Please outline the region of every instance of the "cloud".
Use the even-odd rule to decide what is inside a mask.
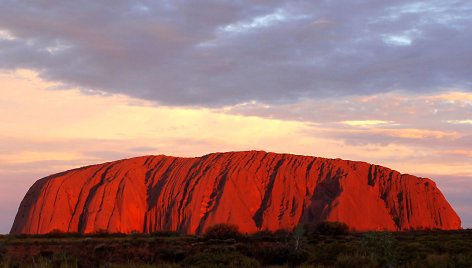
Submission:
[[[366,127],[380,125],[390,124],[391,122],[380,120],[347,120],[345,121],[340,122],[342,123],[351,126]]]
[[[340,139],[349,144],[378,144],[383,145],[393,143],[437,148],[464,149],[472,148],[471,137],[472,125],[468,123],[472,117],[472,93],[456,92],[416,95],[394,92],[364,97],[347,97],[339,99],[306,100],[295,103],[273,105],[265,103],[251,102],[226,107],[220,110],[226,113],[305,122],[313,127],[313,132],[327,137]]]
[[[253,101],[224,107],[221,111],[227,113],[293,120],[324,124],[329,123],[352,121],[364,121],[377,122],[384,121],[384,125],[396,125],[400,124],[407,125],[434,126],[446,129],[453,128],[466,129],[468,123],[472,117],[472,92],[450,91],[446,93],[442,92],[423,94],[410,94],[402,92],[393,92],[360,97],[354,96],[339,98],[317,99],[305,99],[296,103],[278,104],[273,104]]]
[[[313,99],[359,95],[367,95],[395,90],[413,93],[438,91],[454,87],[466,91],[472,90],[472,70],[469,65],[472,60],[472,28],[471,3],[467,1],[337,1],[193,1],[189,2],[171,1],[18,1],[0,0],[0,68],[25,68],[37,70],[44,78],[82,89],[124,94],[168,105],[183,105],[217,107],[253,101],[275,104],[295,102],[305,98]]]
[[[467,119],[468,120],[450,120],[446,121],[449,123],[456,124],[472,124],[472,118],[471,120]]]

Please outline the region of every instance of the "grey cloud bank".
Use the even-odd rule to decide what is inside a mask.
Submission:
[[[40,71],[41,77],[86,89],[125,94],[167,105],[182,105],[218,107],[252,101],[276,104],[297,102],[302,98],[309,99],[373,94],[395,90],[417,93],[458,88],[464,91],[472,91],[472,28],[472,4],[468,1],[193,1],[18,1],[0,0],[0,68],[30,68]]]

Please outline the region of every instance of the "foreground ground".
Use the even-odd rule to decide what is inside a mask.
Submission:
[[[322,232],[308,233],[302,230],[291,232],[263,232],[250,236],[245,235],[232,237],[212,237],[182,236],[174,233],[164,232],[147,235],[96,234],[91,236],[67,235],[58,233],[41,236],[0,236],[0,267],[175,267],[258,267],[297,266],[310,267],[472,267],[472,230],[450,231],[424,231],[389,233],[385,232],[365,233],[350,233]]]

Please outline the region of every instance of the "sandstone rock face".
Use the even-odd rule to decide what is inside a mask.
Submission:
[[[22,201],[10,233],[40,234],[55,231],[89,233],[105,230],[109,232],[150,232],[162,230],[172,230],[190,234],[203,232],[207,227],[217,223],[233,223],[238,225],[241,231],[250,233],[265,229],[272,230],[293,228],[299,223],[315,223],[323,220],[344,222],[356,230],[403,230],[419,228],[459,229],[461,225],[460,219],[431,179],[402,174],[387,168],[362,162],[294,155],[251,151],[243,152],[216,153],[196,158],[182,158],[159,155],[134,158],[75,169],[41,179],[32,186]]]

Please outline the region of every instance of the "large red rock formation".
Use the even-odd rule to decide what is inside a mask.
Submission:
[[[460,219],[433,182],[429,179],[403,174],[381,166],[360,162],[285,154],[268,153],[259,151],[218,153],[195,158],[186,158],[163,156],[145,156],[75,169],[41,179],[32,186],[21,203],[11,233],[47,233],[53,230],[88,233],[104,230],[111,232],[151,232],[161,230],[175,230],[185,233],[199,233],[215,223],[233,223],[238,225],[241,231],[250,233],[263,229],[273,230],[293,227],[300,223],[315,223],[323,220],[344,222],[355,230],[402,230],[422,228],[457,229],[461,227]]]

